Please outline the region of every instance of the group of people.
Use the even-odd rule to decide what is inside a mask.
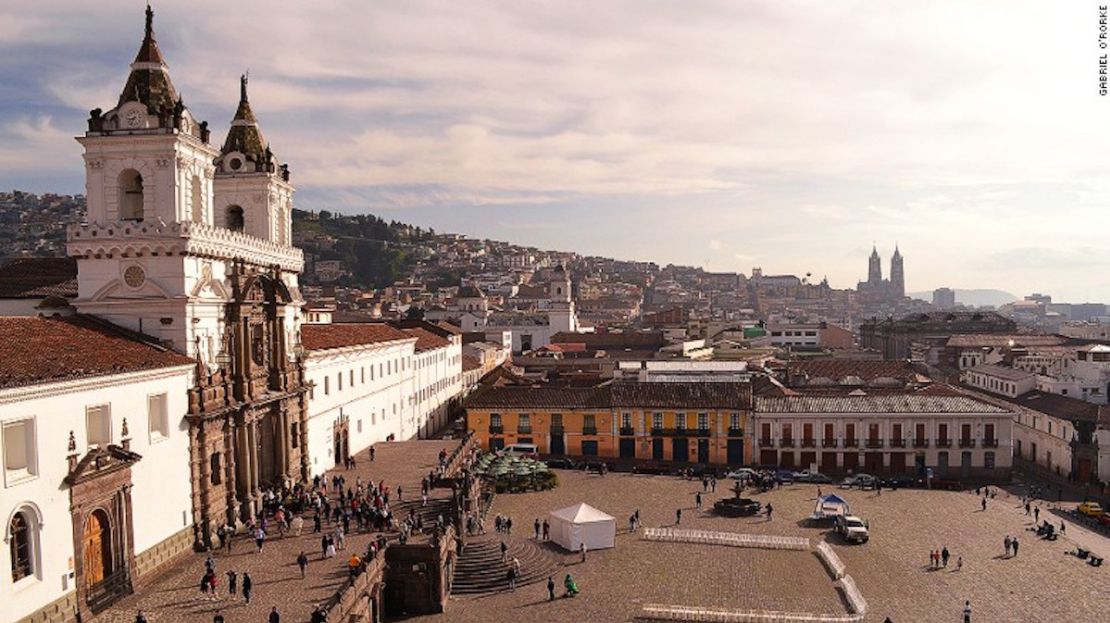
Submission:
[[[205,569],[200,582],[200,590],[202,599],[215,601],[220,599],[217,571],[215,561],[210,554],[205,561]],[[228,594],[231,599],[235,599],[239,593],[240,583],[240,575],[233,569],[226,572]],[[241,576],[241,593],[245,603],[250,604],[253,588],[253,581],[249,573],[244,571]]]
[[[948,568],[951,554],[946,545],[940,549],[931,550],[930,555],[930,569]],[[962,570],[963,561],[961,556],[957,556],[956,565],[956,570]]]

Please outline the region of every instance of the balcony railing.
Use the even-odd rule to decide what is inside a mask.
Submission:
[[[491,434],[501,434],[505,431],[503,425],[496,425],[490,424],[488,431]]]
[[[822,446],[828,448],[836,448],[838,445],[838,439],[823,439],[822,442]]]
[[[998,447],[998,439],[984,439],[982,443],[984,448],[994,448]]]
[[[867,439],[866,442],[866,448],[882,448],[884,445],[883,440],[879,439]]]
[[[596,426],[592,427],[583,426],[582,431],[582,435],[597,435],[597,430]]]
[[[633,427],[621,427],[619,430],[619,434],[622,436],[630,436],[634,435],[634,431]]]
[[[550,430],[550,435],[562,435],[566,432],[562,425],[551,425]]]
[[[913,439],[913,448],[929,448],[929,441],[926,439]]]
[[[532,427],[529,425],[522,425],[518,427],[517,432],[521,434],[532,434]]]
[[[801,441],[801,447],[816,447],[816,440],[811,438],[812,439],[804,439],[804,437]]]
[[[944,447],[946,448],[951,446],[951,439],[936,439],[936,447]]]
[[[959,447],[964,448],[974,448],[976,444],[974,439],[959,439]]]
[[[759,441],[760,446],[769,447],[773,446],[774,444],[772,439],[768,438],[764,438]]]
[[[890,439],[890,446],[897,448],[904,448],[906,445],[906,441],[902,438]]]
[[[684,437],[707,437],[711,435],[710,429],[692,428],[652,428],[652,436],[659,436]]]
[[[744,437],[744,430],[737,428],[728,428],[728,437]]]
[[[858,440],[856,439],[845,439],[844,442],[844,446],[847,447],[858,447]]]
[[[792,438],[782,438],[779,443],[780,447],[794,447],[795,443]]]

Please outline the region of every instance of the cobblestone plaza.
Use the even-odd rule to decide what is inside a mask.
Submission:
[[[452,599],[447,614],[420,620],[481,621],[628,621],[647,603],[658,603],[845,614],[846,606],[819,560],[811,553],[645,542],[627,533],[627,519],[638,507],[645,527],[672,526],[678,506],[683,508],[681,527],[758,534],[805,536],[817,540],[827,536],[870,605],[866,621],[929,622],[961,621],[964,600],[971,600],[975,621],[1057,621],[1089,619],[1105,608],[1110,581],[1105,568],[1093,568],[1065,552],[1079,545],[1102,555],[1110,554],[1110,540],[1069,523],[1066,536],[1054,542],[1037,539],[1018,497],[1001,490],[983,512],[974,492],[908,490],[844,491],[827,484],[822,492],[837,492],[848,500],[853,512],[869,520],[873,538],[865,545],[846,545],[827,530],[802,521],[814,511],[816,485],[792,485],[753,497],[774,507],[773,518],[725,518],[694,510],[694,496],[701,484],[672,477],[620,474],[597,475],[560,471],[560,486],[549,492],[496,496],[491,512],[514,517],[514,538],[531,535],[533,518],[582,500],[618,518],[617,547],[589,553],[586,564],[578,564],[578,555],[564,555],[564,562],[583,592],[577,598],[546,602],[546,590],[541,584],[479,598]],[[929,570],[929,551],[946,547],[953,553],[948,568]],[[714,494],[703,494],[703,508],[711,508],[713,500],[733,495],[723,479]],[[1004,557],[1003,538],[1016,535],[1021,543],[1017,557]],[[1043,506],[1040,518],[1060,519]],[[963,557],[963,570],[955,571],[956,557]]]

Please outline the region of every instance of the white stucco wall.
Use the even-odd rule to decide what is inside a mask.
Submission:
[[[33,418],[36,474],[14,482],[5,476],[0,500],[0,515],[9,523],[16,510],[29,505],[41,512],[42,527],[38,536],[39,564],[34,574],[13,585],[10,573],[4,573],[0,584],[5,616],[18,619],[75,590],[75,579],[68,577],[74,550],[69,489],[63,482],[68,473],[67,450],[69,430],[74,432],[79,456],[87,452],[86,407],[106,404],[110,406],[112,443],[120,444],[123,417],[127,417],[132,449],[143,457],[132,469],[132,503],[135,554],[139,554],[190,525],[191,482],[189,472],[187,424],[183,421],[187,408],[187,391],[193,381],[191,365],[148,372],[109,376],[62,383],[51,383],[0,391],[0,424]],[[147,417],[147,395],[166,393],[170,435],[160,439],[150,439]],[[11,569],[10,548],[0,548],[0,567]]]

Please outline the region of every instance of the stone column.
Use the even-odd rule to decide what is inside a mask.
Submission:
[[[239,510],[239,505],[237,493],[238,484],[237,429],[233,420],[229,418],[224,421],[224,436],[222,440],[226,459],[225,472],[225,488],[226,516],[221,519],[224,521],[234,521],[237,527],[240,521]]]
[[[256,502],[260,495],[260,462],[258,442],[258,423],[257,419],[252,419],[250,425],[250,450],[249,454],[251,458],[251,487],[252,495]]]

